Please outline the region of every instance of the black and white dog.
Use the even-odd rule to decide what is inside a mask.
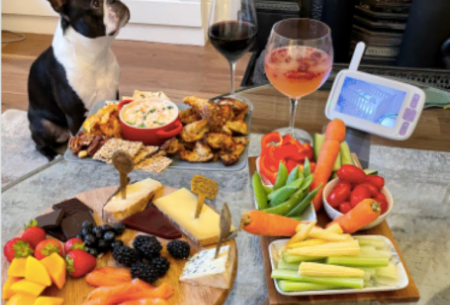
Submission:
[[[130,17],[130,13],[126,5],[117,0],[49,0],[53,8],[61,17],[51,47],[41,54],[33,64],[30,71],[28,83],[29,104],[28,115],[33,140],[36,144],[36,148],[50,160],[56,155],[52,148],[70,139],[70,134],[75,135],[81,126],[89,109],[98,101],[108,99],[118,99],[119,66],[110,46],[119,31],[128,21]]]

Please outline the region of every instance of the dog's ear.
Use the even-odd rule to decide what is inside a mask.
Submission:
[[[67,1],[68,0],[48,0],[52,6],[54,10],[58,13],[63,13],[63,8]]]

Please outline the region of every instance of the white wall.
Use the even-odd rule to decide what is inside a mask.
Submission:
[[[129,24],[121,30],[117,39],[161,42],[168,43],[198,45],[205,45],[205,33],[202,24],[202,5],[201,0],[121,0],[129,7],[131,14],[131,18]],[[2,0],[2,29],[20,32],[38,33],[47,34],[53,34],[58,22],[58,16],[52,9],[47,0]]]

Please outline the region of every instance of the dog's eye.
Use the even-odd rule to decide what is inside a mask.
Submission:
[[[100,0],[91,0],[91,6],[94,8],[100,8],[101,2]]]

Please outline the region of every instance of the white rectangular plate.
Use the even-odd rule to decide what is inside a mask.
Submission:
[[[369,237],[375,239],[380,239],[384,241],[388,249],[392,254],[391,260],[393,260],[397,267],[398,277],[398,281],[390,285],[377,285],[360,289],[341,289],[319,290],[308,291],[290,292],[283,292],[278,285],[277,280],[273,280],[278,293],[283,295],[290,296],[326,295],[341,294],[359,293],[372,292],[391,291],[403,289],[408,286],[409,280],[404,267],[391,241],[386,237],[379,235],[364,235],[364,237]],[[272,242],[269,246],[269,252],[272,270],[275,269],[278,259],[278,252],[286,243],[289,239],[280,239]]]

